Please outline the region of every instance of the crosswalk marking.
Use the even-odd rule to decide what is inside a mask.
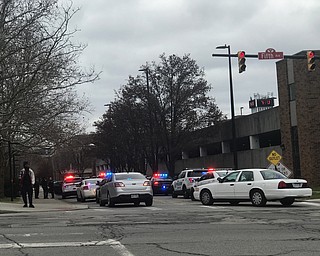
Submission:
[[[43,243],[16,243],[0,244],[0,249],[12,249],[33,248],[39,248],[58,247],[71,247],[92,246],[109,246],[115,250],[119,255],[124,256],[134,256],[132,253],[127,250],[127,248],[118,241],[113,239],[107,239],[109,240],[101,241],[79,242],[65,242]]]

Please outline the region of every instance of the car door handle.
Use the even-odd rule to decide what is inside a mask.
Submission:
[[[234,186],[234,184],[230,184],[230,186]]]
[[[252,185],[252,183],[247,183],[247,185]]]

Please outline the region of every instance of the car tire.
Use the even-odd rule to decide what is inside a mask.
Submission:
[[[108,207],[113,207],[114,205],[113,199],[111,197],[109,193],[107,195],[107,201],[108,199],[107,204]]]
[[[99,204],[101,206],[105,206],[106,205],[105,200],[104,202],[101,198]]]
[[[76,196],[77,202],[80,202],[81,201],[78,195],[78,192]]]
[[[290,206],[294,203],[295,199],[296,198],[283,198],[285,199],[281,199],[280,202],[283,206]]]
[[[151,198],[145,201],[145,205],[149,207],[150,206],[152,206],[153,202],[153,198]]]
[[[252,191],[251,190],[250,197],[251,203],[255,206],[260,207],[265,206],[267,201],[265,197],[263,192],[261,191],[262,190],[256,189]]]
[[[86,200],[86,199],[81,193],[81,202],[85,202]]]
[[[205,189],[201,191],[200,198],[202,204],[205,205],[212,205],[214,202],[213,198],[210,191],[207,189]]]
[[[183,186],[183,196],[185,199],[189,199],[189,193],[185,186]]]
[[[178,195],[176,193],[172,187],[172,198],[177,198]]]
[[[66,197],[66,196],[63,192],[62,194],[62,199],[65,199]]]

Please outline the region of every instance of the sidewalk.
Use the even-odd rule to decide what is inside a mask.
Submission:
[[[42,191],[40,189],[40,192],[39,199],[34,199],[34,195],[33,198],[33,204],[36,208],[23,207],[24,203],[23,202],[22,197],[16,199],[12,202],[0,202],[0,213],[6,213],[15,212],[19,213],[28,212],[40,212],[63,211],[68,211],[84,209],[88,209],[88,205],[82,203],[69,203],[64,200],[61,199],[61,196],[57,195],[56,194],[54,199],[51,199],[49,194],[49,199],[45,199],[44,200]],[[76,202],[76,198],[74,198],[75,202]]]

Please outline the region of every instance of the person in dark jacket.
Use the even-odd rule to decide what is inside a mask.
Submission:
[[[21,191],[24,204],[23,208],[28,206],[27,204],[29,200],[29,207],[34,208],[34,205],[32,204],[33,190],[33,186],[35,182],[35,176],[33,171],[29,166],[29,164],[26,160],[23,164],[24,168],[20,171],[20,177]]]
[[[39,199],[39,195],[40,183],[39,178],[36,178],[35,181],[34,186],[35,198],[38,199]]]
[[[44,198],[44,199],[48,199],[48,183],[47,178],[43,177],[41,181],[41,186],[43,190]]]
[[[51,198],[54,198],[54,182],[52,178],[53,177],[50,177],[48,183],[49,193],[51,194]]]

